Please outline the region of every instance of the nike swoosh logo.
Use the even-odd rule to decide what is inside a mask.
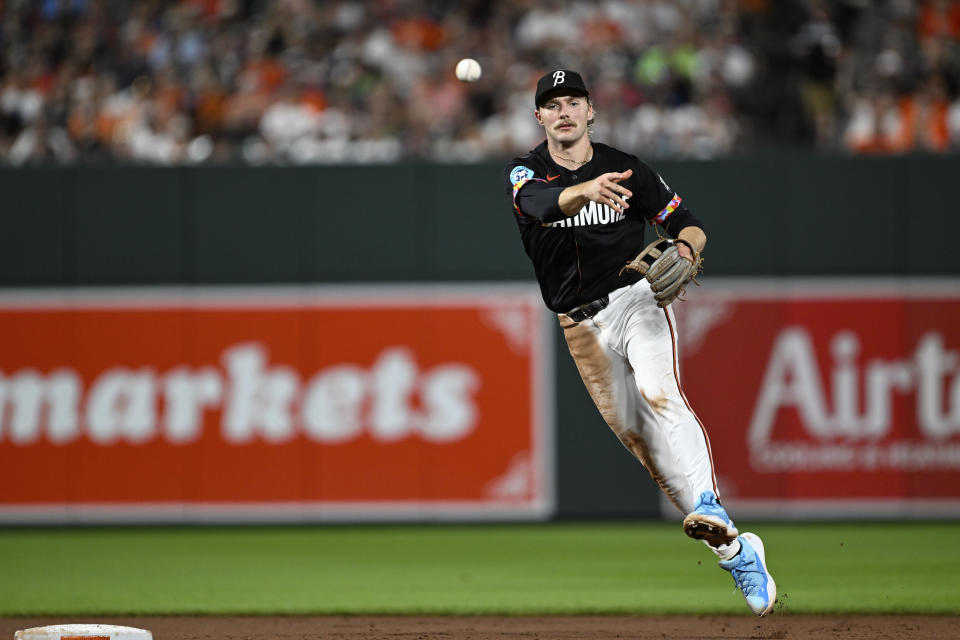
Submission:
[[[546,179],[547,181],[551,181],[561,176],[558,173],[557,175],[551,176],[547,176]]]

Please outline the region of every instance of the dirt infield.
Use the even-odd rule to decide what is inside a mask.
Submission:
[[[801,616],[781,615],[758,619],[747,616],[655,616],[538,617],[418,617],[356,616],[304,617],[183,617],[15,618],[0,618],[0,640],[12,640],[15,630],[39,626],[77,622],[94,622],[132,626],[150,630],[156,640],[195,640],[225,639],[234,640],[291,639],[485,640],[489,639],[558,640],[615,638],[622,639],[815,639],[951,639],[960,638],[960,616]]]

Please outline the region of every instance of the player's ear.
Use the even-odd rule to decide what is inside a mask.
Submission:
[[[539,107],[537,107],[534,112],[535,117],[540,125],[543,126],[543,124],[539,111]]]

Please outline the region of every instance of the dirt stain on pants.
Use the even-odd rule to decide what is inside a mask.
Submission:
[[[638,426],[627,424],[634,421],[626,418],[623,403],[617,398],[618,386],[622,386],[618,393],[627,394],[633,383],[629,377],[618,385],[613,372],[611,362],[594,329],[585,322],[579,324],[562,314],[558,316],[570,353],[575,362],[585,386],[605,421],[623,444],[643,465],[668,497],[682,510],[675,488],[670,486],[656,464],[647,443],[638,431]],[[662,396],[651,399],[644,394],[637,393],[653,412],[662,414],[667,407],[667,398]]]

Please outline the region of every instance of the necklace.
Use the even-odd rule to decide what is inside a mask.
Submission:
[[[549,152],[556,157],[575,164],[579,166],[582,166],[587,163],[592,159],[592,150],[593,152],[592,145],[588,150],[587,154],[582,161],[578,161],[572,158],[561,155],[558,153],[553,151]]]

